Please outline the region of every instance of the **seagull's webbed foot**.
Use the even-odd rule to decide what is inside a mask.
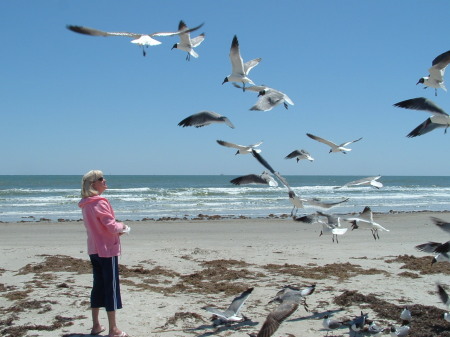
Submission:
[[[437,89],[435,89],[435,96],[437,96]]]
[[[190,61],[190,55],[191,54],[187,53],[186,60],[189,61]]]
[[[285,109],[288,109],[288,104],[285,102],[283,102]]]

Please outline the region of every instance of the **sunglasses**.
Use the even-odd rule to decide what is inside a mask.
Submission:
[[[103,181],[104,179],[104,177],[101,177],[96,180],[98,181]]]

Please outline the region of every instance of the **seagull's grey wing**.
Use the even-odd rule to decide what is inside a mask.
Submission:
[[[268,87],[264,86],[253,85],[251,86],[247,86],[245,87],[245,91],[250,91],[259,92],[266,89]],[[236,83],[232,83],[233,86],[239,89],[243,89],[244,88],[240,85]]]
[[[349,199],[350,198],[346,198],[340,201],[332,202],[324,202],[317,198],[309,198],[311,199],[306,199],[304,200],[306,203],[311,205],[316,206],[327,209],[340,204],[348,201]]]
[[[190,116],[181,121],[178,125],[183,127],[190,126],[201,127],[209,124],[215,122],[217,122],[226,117],[224,117],[214,112],[210,111],[203,111],[198,113],[197,113]]]
[[[243,65],[244,73],[247,75],[253,67],[254,67],[259,64],[259,63],[262,59],[260,58],[256,58],[258,59],[254,59],[247,62]]]
[[[101,36],[105,37],[110,36],[124,36],[137,38],[145,34],[130,33],[128,32],[108,32],[99,30],[92,28],[74,25],[67,25],[66,27],[70,30],[77,33],[94,36]]]
[[[410,99],[396,103],[395,102],[394,106],[402,108],[415,110],[426,111],[431,112],[429,113],[439,114],[447,116],[449,115],[441,108],[434,103],[434,102],[423,97],[419,97],[419,98]]]
[[[191,38],[191,45],[192,47],[196,47],[198,46],[204,41],[205,37],[205,33],[203,33],[198,36],[193,38]]]
[[[250,108],[250,110],[257,111],[268,111],[272,109],[274,107],[284,102],[284,98],[283,94],[277,91],[270,90],[263,95],[261,95],[255,105]]]
[[[415,246],[416,249],[423,252],[430,253],[434,253],[437,248],[442,245],[442,243],[436,242],[431,242],[430,240],[430,242],[418,245]]]
[[[223,146],[228,147],[235,148],[240,150],[244,150],[248,147],[240,145],[228,142],[221,140],[217,140],[217,143]]]
[[[249,288],[235,298],[234,298],[232,302],[226,311],[227,314],[231,312],[231,315],[238,315],[243,305],[248,298],[252,292],[254,288]]]
[[[431,119],[432,118],[428,118],[409,133],[406,137],[411,138],[418,136],[420,136],[432,131],[438,128],[445,127],[447,126],[443,124],[433,123]]]
[[[363,137],[359,137],[361,138],[352,141],[346,142],[340,145],[340,146],[344,146],[343,147],[356,142],[360,141]]]
[[[331,147],[335,147],[337,146],[336,144],[332,142],[317,136],[313,135],[309,133],[305,134],[312,139],[318,141],[327,145]]]
[[[293,151],[284,158],[286,159],[292,159],[303,154],[300,150],[295,150]]]
[[[440,70],[445,69],[450,62],[450,50],[448,51],[443,53],[436,57],[432,62],[432,67],[433,67]]]
[[[192,32],[197,30],[203,26],[203,23],[195,27],[188,29],[183,29],[176,32],[157,32],[150,34],[142,34],[140,35],[158,36],[171,36],[183,34]]]
[[[203,309],[216,315],[219,317],[226,319],[227,319],[230,317],[226,315],[226,313],[214,307],[203,307]]]
[[[235,127],[232,123],[227,117],[223,116],[221,117],[220,117],[223,122],[231,128],[234,129]]]
[[[232,73],[243,75],[245,75],[244,71],[243,60],[240,54],[239,44],[236,34],[233,38],[232,43],[230,50],[230,54],[229,55],[232,67]]]
[[[435,225],[439,227],[441,229],[447,232],[450,232],[450,223],[440,219],[436,217],[431,217],[431,219]]]
[[[252,149],[252,153],[253,155],[258,161],[261,164],[273,174],[275,174],[275,171],[271,166],[259,153]]]
[[[242,176],[232,179],[230,182],[235,185],[254,184],[263,184],[267,185],[268,183],[268,181],[264,179],[259,175],[254,174],[250,174],[248,175]]]
[[[366,206],[363,210],[360,215],[361,218],[367,220],[371,222],[373,222],[373,213],[369,206]]]
[[[437,284],[438,294],[441,300],[446,306],[450,306],[450,302],[448,294],[443,287],[439,284]]]
[[[273,311],[268,315],[263,325],[257,335],[257,337],[269,337],[273,335],[279,327],[283,321],[289,317],[292,313],[296,311],[299,305],[299,304],[292,301],[288,301],[281,304]]]

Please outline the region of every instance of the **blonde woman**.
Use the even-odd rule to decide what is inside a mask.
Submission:
[[[93,285],[91,293],[91,303],[93,326],[91,332],[92,336],[100,333],[106,330],[100,323],[99,318],[99,312],[101,307],[105,307],[107,314],[109,325],[109,337],[124,337],[128,336],[125,332],[118,329],[116,322],[116,310],[121,309],[122,307],[119,282],[118,257],[121,253],[120,236],[129,231],[129,227],[122,223],[116,221],[114,212],[108,200],[100,195],[108,188],[102,171],[96,170],[92,170],[85,174],[82,179],[82,198],[78,205],[82,210],[83,218],[87,233],[87,242],[88,252],[93,268]]]

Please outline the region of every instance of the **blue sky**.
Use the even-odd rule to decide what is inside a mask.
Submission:
[[[17,1],[0,1],[2,51],[0,73],[0,113],[2,117],[0,174],[82,174],[91,169],[100,169],[109,174],[237,174],[260,173],[264,168],[250,155],[234,156],[234,150],[216,144],[217,138],[246,146],[263,140],[261,155],[281,174],[370,175],[448,175],[450,135],[439,129],[423,136],[410,139],[405,135],[430,116],[425,112],[400,109],[391,106],[398,101],[425,96],[450,112],[450,93],[428,89],[416,84],[419,78],[426,75],[434,57],[449,49],[450,1],[360,1],[210,1],[92,1]],[[160,37],[161,45],[148,48],[146,57],[127,37],[93,37],[73,33],[65,28],[66,24],[81,25],[108,31],[127,31],[141,33],[176,30],[181,18],[190,27],[203,23],[203,27],[192,36],[204,31],[207,39],[196,49],[200,57],[187,62],[183,51],[170,49],[179,37]],[[295,104],[286,110],[281,106],[266,112],[248,110],[256,101],[256,93],[241,91],[222,81],[231,71],[229,50],[234,34],[238,37],[244,62],[261,56],[262,62],[249,73],[255,84],[264,84],[287,93]],[[212,125],[202,128],[182,128],[177,125],[183,118],[203,110],[212,110],[228,117],[237,128],[231,129],[224,125]],[[363,137],[348,154],[329,153],[326,146],[307,137],[308,132],[339,143]],[[315,158],[315,162],[284,160],[287,153],[300,148],[306,149]]]

